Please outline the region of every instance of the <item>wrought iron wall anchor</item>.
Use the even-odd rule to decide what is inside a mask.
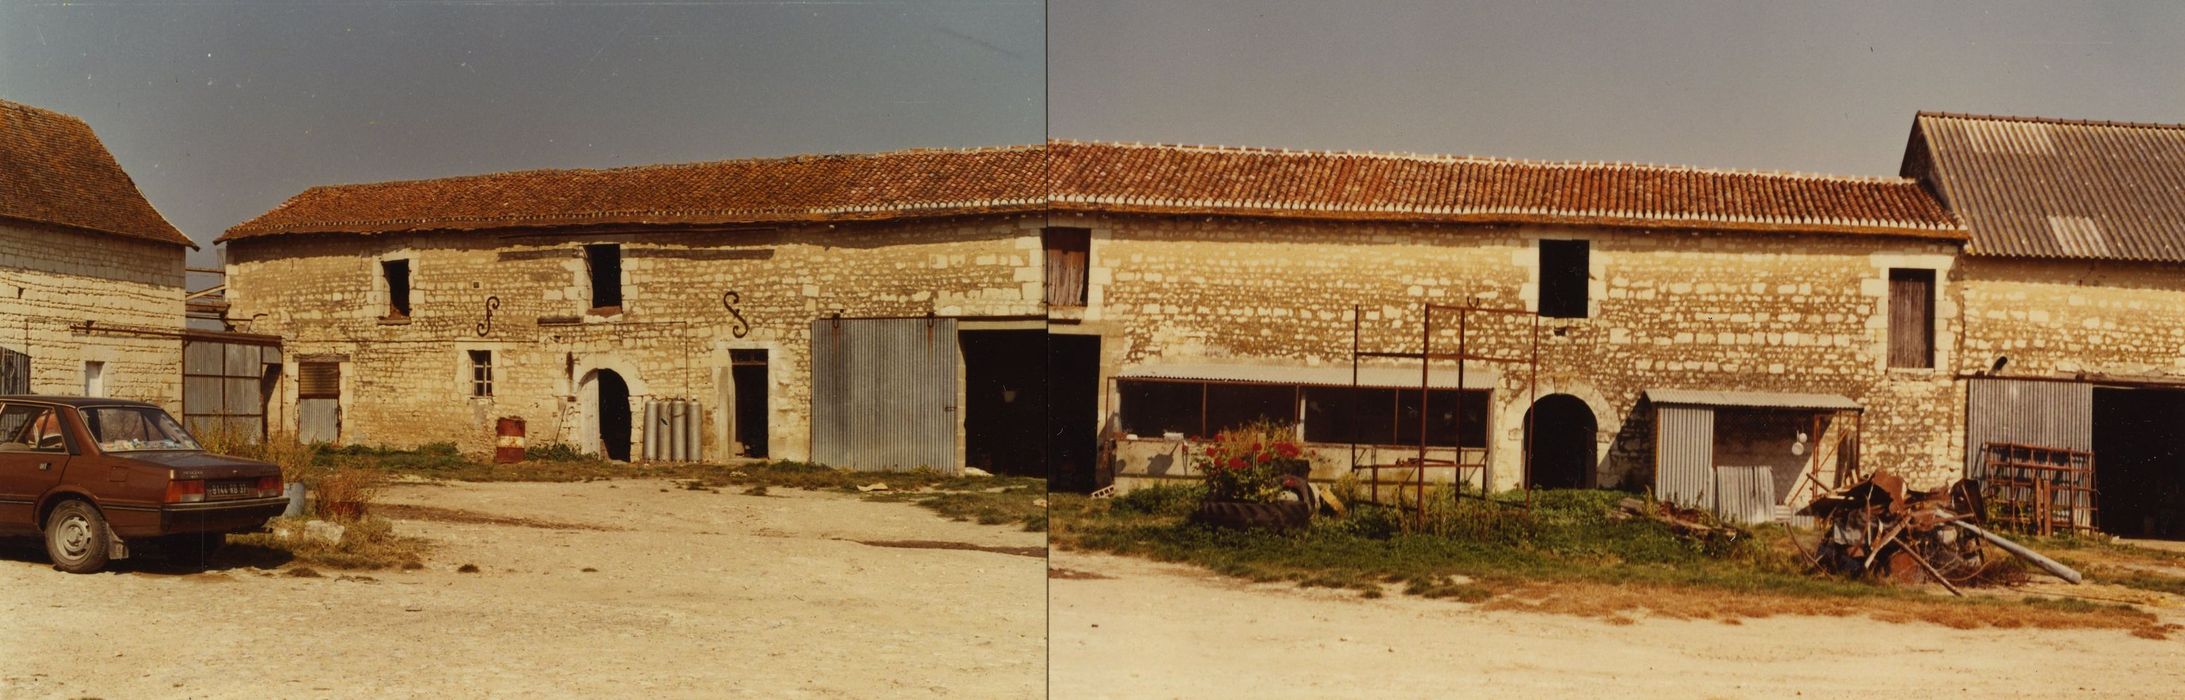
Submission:
[[[501,303],[497,296],[488,296],[485,302],[485,312],[484,319],[475,326],[476,334],[480,337],[485,337],[491,332],[493,312],[500,307]]]
[[[722,304],[734,320],[731,330],[732,335],[736,338],[743,338],[747,336],[750,329],[749,323],[741,314],[736,305],[740,303],[740,294],[732,289],[722,294]]]

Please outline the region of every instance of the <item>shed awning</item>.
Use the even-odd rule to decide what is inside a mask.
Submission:
[[[1134,380],[1193,381],[1335,387],[1349,387],[1353,385],[1352,367],[1346,366],[1297,367],[1293,366],[1203,364],[1159,364],[1134,367],[1117,374],[1117,379]],[[1421,374],[1417,368],[1365,367],[1358,369],[1356,386],[1372,388],[1420,388]],[[1462,388],[1477,390],[1493,389],[1499,378],[1499,372],[1493,369],[1466,367]],[[1458,371],[1454,365],[1436,365],[1428,375],[1430,387],[1438,389],[1458,389]]]
[[[1657,405],[1688,405],[1722,407],[1830,410],[1862,410],[1860,404],[1844,396],[1829,394],[1665,389],[1648,389],[1645,393],[1648,400]]]

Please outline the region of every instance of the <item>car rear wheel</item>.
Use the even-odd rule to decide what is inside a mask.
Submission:
[[[101,570],[109,562],[111,537],[106,523],[100,512],[88,502],[70,499],[58,505],[48,516],[45,529],[46,549],[56,569],[70,573],[91,573]]]

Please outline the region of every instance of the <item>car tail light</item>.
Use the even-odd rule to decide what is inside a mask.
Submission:
[[[163,502],[168,503],[196,503],[205,501],[205,484],[203,480],[170,480]]]
[[[258,479],[257,486],[257,496],[261,498],[275,497],[283,494],[283,483],[280,476],[268,476]]]

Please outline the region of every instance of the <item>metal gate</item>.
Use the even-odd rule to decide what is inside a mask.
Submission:
[[[958,334],[955,318],[924,318],[920,319],[819,319],[811,325],[812,401],[812,461],[850,469],[883,470],[929,467],[956,472]]]
[[[6,348],[0,348],[0,395],[23,394],[30,394],[30,356],[25,353]]]
[[[1968,382],[1966,453],[1966,478],[1985,478],[1985,468],[1981,453],[1982,445],[1990,443],[2010,443],[2084,452],[2092,452],[2092,385],[2087,383],[1993,379],[1973,379]]]
[[[252,442],[263,439],[265,431],[265,393],[281,362],[281,350],[278,346],[229,340],[186,337],[183,342],[183,417],[187,428],[198,435],[221,434],[240,436]]]
[[[1713,495],[1715,480],[1713,458],[1715,411],[1711,408],[1675,406],[1661,406],[1656,409],[1656,498],[1686,507],[1711,508],[1715,506]]]

